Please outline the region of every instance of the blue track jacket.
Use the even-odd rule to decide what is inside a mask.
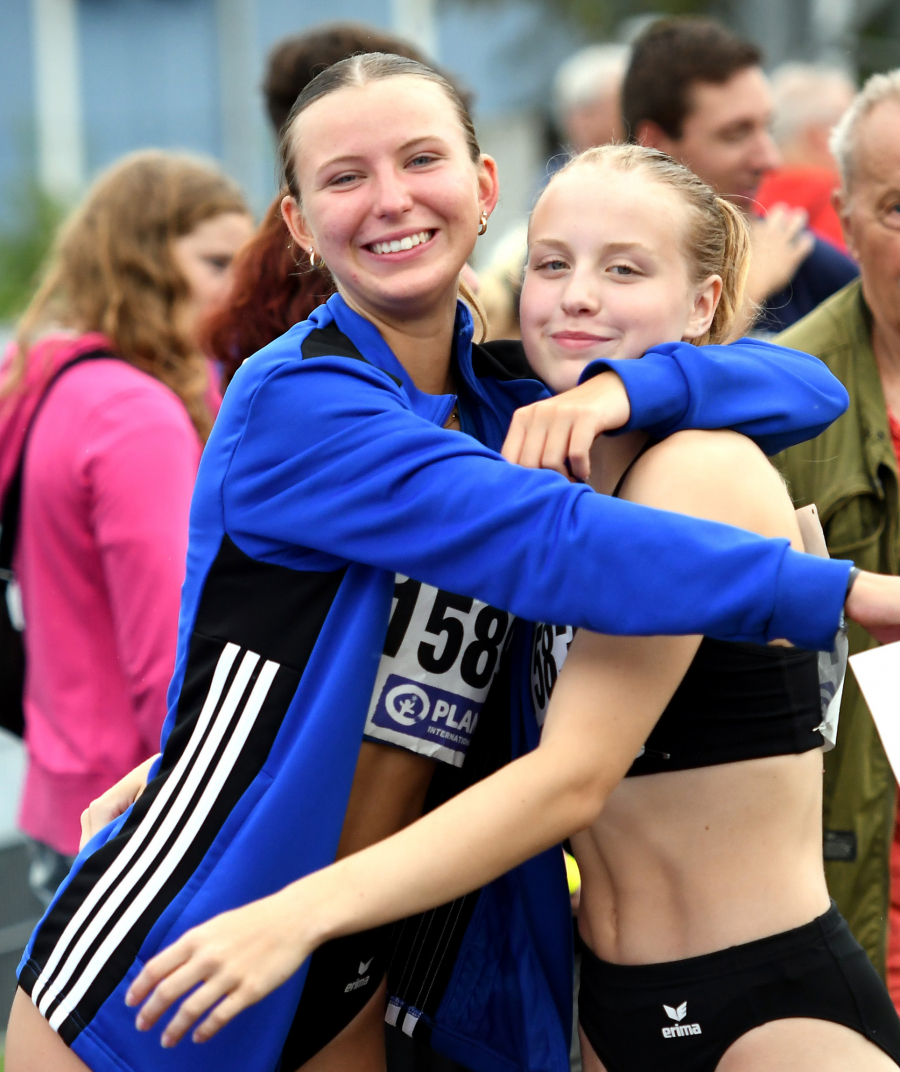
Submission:
[[[454,345],[466,435],[443,429],[455,398],[420,393],[374,327],[336,297],[244,364],[231,384],[201,462],[193,503],[176,666],[158,766],[142,798],[87,846],[32,937],[20,966],[20,983],[60,1035],[97,1072],[276,1071],[308,966],[206,1043],[161,1050],[158,1030],[138,1034],[123,995],[144,962],[190,928],[225,910],[262,897],[333,861],[400,573],[466,604],[482,600],[496,619],[567,623],[609,633],[684,633],[758,642],[782,636],[809,647],[830,648],[841,612],[850,565],[797,554],[786,542],[605,497],[550,472],[513,467],[498,455],[514,409],[546,395],[537,380],[518,378],[490,347],[471,347],[471,317],[460,305]],[[571,923],[559,852],[535,858],[471,897],[438,983],[420,1001],[402,993],[393,1007],[405,1027],[423,1025],[436,1047],[479,1072],[565,1072],[571,1019]],[[632,393],[633,422],[658,435],[684,427],[732,425],[775,451],[821,430],[846,408],[846,394],[820,362],[788,350],[746,341],[726,347],[661,346],[639,361],[612,363]],[[508,759],[537,744],[535,720],[523,717],[504,727]],[[427,631],[447,639],[428,648],[433,662],[446,656],[454,627],[445,618]],[[527,655],[527,640],[510,627],[507,657],[515,668]],[[501,632],[478,634],[493,668]],[[524,676],[512,670],[500,706],[509,723],[509,691]]]

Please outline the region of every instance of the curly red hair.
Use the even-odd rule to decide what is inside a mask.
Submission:
[[[227,301],[210,313],[201,326],[200,339],[206,353],[221,364],[223,392],[243,361],[296,324],[305,319],[334,292],[335,287],[329,272],[311,268],[307,254],[296,247],[283,220],[280,207],[283,194],[279,194],[271,204],[256,234],[239,251],[234,260],[232,282]]]

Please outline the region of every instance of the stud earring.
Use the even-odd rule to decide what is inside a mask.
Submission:
[[[483,211],[480,218],[480,227],[478,231],[478,235],[481,236],[485,234],[487,229],[488,214]]]

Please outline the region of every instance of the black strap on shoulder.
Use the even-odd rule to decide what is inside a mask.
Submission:
[[[327,356],[336,356],[354,359],[375,366],[362,354],[349,337],[342,333],[336,324],[332,323],[322,328],[317,328],[311,331],[301,344],[301,355],[303,360]],[[403,386],[403,381],[385,370],[381,370],[399,386]]]
[[[97,349],[79,355],[62,365],[49,380],[28,422],[15,470],[4,498],[0,518],[0,580],[12,580],[12,564],[19,524],[22,490],[22,477],[27,446],[38,415],[51,390],[58,380],[71,368],[86,361],[102,359],[120,359],[114,354],[104,349]]]
[[[640,449],[631,460],[619,479],[612,493],[612,497],[618,497],[621,489],[631,471],[640,458],[661,440],[650,438]]]
[[[480,378],[492,377],[502,381],[521,379],[540,379],[528,364],[521,341],[516,340],[497,340],[485,343],[472,345],[472,363],[474,374]]]

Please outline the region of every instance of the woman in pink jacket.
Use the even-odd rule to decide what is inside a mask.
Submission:
[[[78,850],[80,813],[122,775],[156,752],[166,709],[165,694],[174,663],[178,610],[187,541],[189,504],[201,450],[219,405],[219,394],[196,339],[197,320],[226,288],[232,254],[252,232],[252,223],[240,191],[216,169],[190,158],[154,151],[129,156],[101,176],[61,233],[43,283],[23,317],[0,376],[0,500],[4,499],[26,445],[14,572],[21,591],[26,661],[24,708],[28,764],[18,823],[32,841],[31,887],[47,904]],[[77,356],[84,359],[54,376]]]

